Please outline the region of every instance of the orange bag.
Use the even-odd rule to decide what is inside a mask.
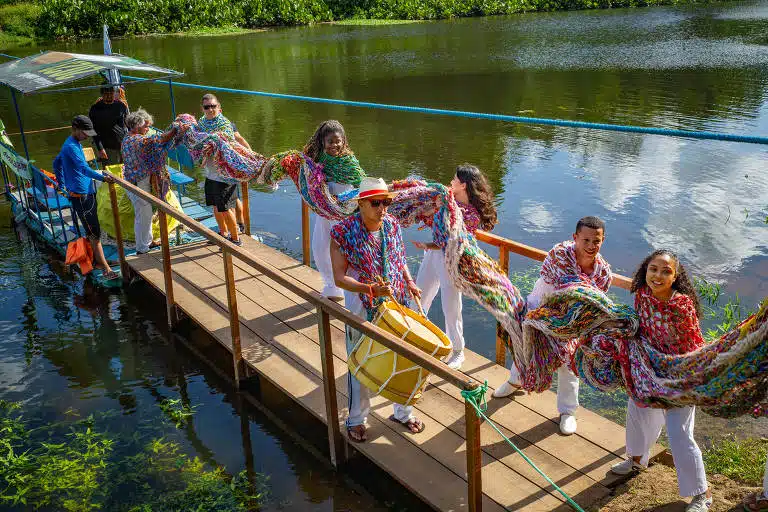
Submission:
[[[67,248],[65,264],[69,265],[74,264],[78,264],[83,275],[90,273],[93,269],[93,250],[91,245],[87,238],[81,237],[72,242],[69,243]]]

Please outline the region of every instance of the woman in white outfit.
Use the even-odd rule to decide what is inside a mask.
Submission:
[[[315,162],[323,165],[323,169],[330,194],[337,196],[359,187],[365,173],[349,146],[343,126],[337,120],[328,120],[320,124],[304,148],[304,153]],[[317,268],[323,279],[323,285],[322,295],[331,299],[339,301],[343,299],[343,291],[335,284],[330,256],[331,230],[338,222],[316,216],[311,241],[312,252]]]
[[[452,283],[445,264],[443,251],[433,243],[413,242],[417,247],[426,251],[416,278],[416,286],[422,290],[422,307],[427,314],[439,289],[441,296],[442,309],[445,320],[445,331],[453,346],[453,351],[446,363],[454,369],[459,369],[463,363],[465,342],[463,334],[462,303],[462,295]],[[476,166],[463,164],[456,168],[456,174],[450,184],[451,189],[463,215],[464,224],[467,231],[474,234],[477,229],[491,230],[497,222],[497,216],[493,193],[487,178]]]

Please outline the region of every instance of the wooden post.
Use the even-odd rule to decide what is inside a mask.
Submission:
[[[251,235],[251,229],[249,199],[249,191],[248,182],[242,182],[241,185],[243,213],[243,217],[245,228],[245,234],[249,236]]]
[[[302,233],[303,263],[304,265],[309,266],[311,261],[310,250],[310,215],[309,208],[306,202],[302,201],[301,219]]]
[[[230,322],[233,356],[235,385],[239,390],[241,381],[247,377],[242,352],[240,332],[240,326],[236,295],[236,287],[233,268],[232,256],[227,248],[222,247],[224,266],[224,270]]]
[[[330,458],[332,465],[337,469],[344,459],[344,441],[340,431],[334,368],[333,363],[333,355],[330,330],[330,318],[327,312],[318,306],[317,312],[324,394],[327,422]]]
[[[167,220],[167,216],[165,212],[159,209],[158,216],[161,238],[163,265],[164,281],[166,300],[166,305],[168,325],[171,330],[175,328],[178,318],[176,312],[173,288],[173,279],[171,266],[169,240]]]
[[[496,351],[496,363],[501,366],[506,366],[506,350],[505,345],[499,335],[502,326],[497,321]],[[503,247],[499,247],[499,266],[506,276],[509,272],[509,253],[507,249]]]
[[[482,463],[482,456],[480,432],[480,419],[474,407],[467,401],[465,401],[466,442],[467,464],[468,500],[468,508],[469,512],[480,512],[482,509],[482,500],[483,496],[481,475]]]
[[[123,241],[121,225],[119,214],[115,184],[111,182],[108,183],[109,188],[110,202],[113,214],[113,218],[115,225],[115,229],[117,248],[120,267],[123,281],[127,280],[129,276],[129,268],[126,262],[125,257],[124,245]]]

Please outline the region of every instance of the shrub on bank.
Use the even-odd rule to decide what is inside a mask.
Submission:
[[[36,3],[5,4],[17,0],[0,0],[0,32],[37,37],[44,39],[99,37],[104,22],[110,27],[110,33],[117,36],[138,34],[180,32],[192,30],[229,27],[253,28],[280,25],[299,25],[350,18],[401,19],[431,19],[521,13],[519,12],[643,6],[664,4],[695,3],[701,0],[40,0]]]

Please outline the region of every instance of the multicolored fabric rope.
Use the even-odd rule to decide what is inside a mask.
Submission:
[[[248,149],[235,141],[231,123],[222,116],[209,120],[203,118],[198,121],[191,114],[180,114],[173,123],[179,128],[174,144],[184,144],[195,162],[212,162],[219,180],[230,184],[245,181],[254,181],[258,183],[266,183],[263,167],[267,159],[263,156]]]
[[[349,184],[359,188],[362,178],[366,176],[365,172],[360,165],[358,159],[352,154],[337,156],[332,156],[322,151],[317,159],[317,164],[322,164],[322,168],[328,182],[333,182],[343,184]]]
[[[525,301],[518,290],[509,280],[507,274],[498,266],[497,262],[481,250],[475,237],[465,227],[462,211],[448,188],[440,184],[409,179],[394,182],[391,188],[399,193],[388,211],[405,227],[418,223],[431,223],[434,243],[443,249],[447,271],[453,283],[460,292],[475,300],[493,315],[502,327],[508,347],[515,354],[524,348],[522,338],[521,323],[525,314]]]
[[[353,200],[356,196],[357,191],[341,196],[335,196],[329,191],[322,166],[315,163],[303,153],[298,151],[288,151],[270,157],[262,170],[261,175],[265,183],[277,181],[286,175],[293,181],[302,197],[313,212],[327,219],[334,220],[342,220],[353,214],[357,209],[357,202]]]
[[[599,390],[608,391],[623,387],[635,402],[649,407],[664,408],[698,405],[709,414],[726,417],[743,415],[768,416],[768,298],[763,301],[758,312],[717,340],[691,352],[668,354],[656,348],[657,341],[648,338],[661,332],[678,337],[678,346],[685,347],[686,341],[679,338],[691,335],[685,329],[679,330],[663,323],[669,322],[670,316],[658,315],[653,302],[641,299],[636,302],[638,314],[628,306],[613,303],[602,291],[584,284],[565,288],[547,297],[541,307],[529,313],[523,324],[524,337],[529,340],[531,331],[535,330],[547,334],[547,339],[558,339],[561,346],[532,346],[533,360],[547,362],[551,358],[570,351],[570,339],[579,338],[571,363],[574,370],[593,387]],[[539,390],[548,388],[552,376],[543,372],[541,382],[529,378],[524,384],[528,389]],[[648,332],[638,326],[642,317],[648,317],[659,323],[653,331]],[[670,346],[670,340],[665,340],[663,348]]]
[[[542,265],[540,275],[544,281],[558,288],[581,282],[592,283],[606,293],[611,284],[612,274],[610,266],[599,253],[596,255],[593,272],[586,275],[579,266],[576,258],[575,243],[571,241],[565,241],[554,246],[549,252]]]
[[[351,267],[359,273],[359,281],[365,284],[376,284],[380,276],[389,284],[397,301],[404,306],[409,306],[408,292],[405,285],[404,271],[406,267],[405,250],[400,228],[395,218],[390,215],[384,217],[379,240],[365,228],[361,215],[358,213],[347,218],[332,228],[331,237],[339,246]],[[361,293],[360,297],[367,314],[367,318],[370,322],[374,317],[378,306],[388,297],[374,297]]]

